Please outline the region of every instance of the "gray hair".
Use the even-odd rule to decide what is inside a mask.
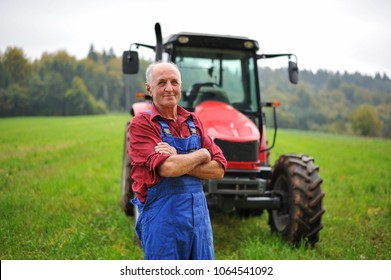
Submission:
[[[158,61],[149,65],[146,70],[146,83],[150,85],[152,84],[153,78],[153,70],[156,65],[165,64],[169,64],[173,66],[178,70],[178,71],[180,75],[180,71],[178,67],[175,63],[168,61],[170,62],[166,62]]]

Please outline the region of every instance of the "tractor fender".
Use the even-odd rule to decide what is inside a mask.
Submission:
[[[134,116],[139,113],[142,112],[144,112],[151,109],[151,103],[147,100],[143,102],[136,102],[132,105],[131,110],[131,114]]]

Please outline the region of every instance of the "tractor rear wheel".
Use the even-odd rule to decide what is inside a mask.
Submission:
[[[322,228],[322,217],[325,211],[323,208],[323,202],[324,194],[321,189],[322,180],[319,174],[319,167],[314,164],[314,159],[304,155],[288,154],[282,156],[277,160],[272,173],[271,189],[274,194],[282,198],[283,204],[282,209],[276,210],[269,210],[269,224],[272,231],[281,234],[283,238],[295,245],[299,245],[302,240],[308,245],[312,247],[319,241],[319,232]]]
[[[127,216],[134,216],[134,205],[130,202],[133,197],[132,185],[133,181],[130,175],[131,165],[131,160],[127,150],[129,146],[129,140],[128,136],[129,134],[128,129],[130,121],[126,126],[124,141],[123,152],[122,170],[121,203],[121,207]]]

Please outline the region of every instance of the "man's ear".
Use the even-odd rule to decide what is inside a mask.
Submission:
[[[145,86],[146,90],[151,97],[152,95],[152,94],[150,90],[151,87],[150,86],[148,83],[145,83]]]

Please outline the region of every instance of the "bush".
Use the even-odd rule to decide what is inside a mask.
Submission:
[[[352,119],[353,129],[357,134],[365,136],[379,136],[381,135],[384,124],[380,119],[377,112],[374,107],[368,104],[365,104],[360,106],[352,112]]]

